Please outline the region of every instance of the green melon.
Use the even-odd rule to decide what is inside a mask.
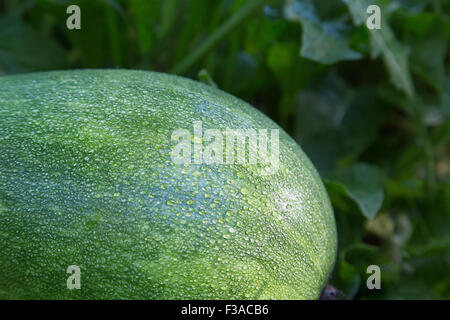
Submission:
[[[272,121],[245,102],[212,87],[179,77],[152,72],[115,70],[86,70],[82,71],[60,71],[0,77],[0,299],[316,299],[332,271],[336,253],[336,229],[332,208],[318,173],[298,145]],[[264,174],[262,162],[245,161],[232,163],[174,162],[172,155],[177,142],[172,135],[177,129],[193,131],[194,121],[201,121],[204,132],[208,129],[279,130],[279,168],[270,174]],[[70,265],[80,266],[80,289],[67,289]],[[205,138],[192,137],[192,145],[200,143],[206,149],[208,144]],[[248,142],[246,156],[255,157]]]

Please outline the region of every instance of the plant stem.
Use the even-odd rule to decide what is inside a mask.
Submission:
[[[191,53],[184,59],[177,64],[171,71],[171,73],[178,74],[182,74],[189,70],[192,66],[219,42],[236,27],[246,19],[250,15],[255,11],[261,7],[268,0],[252,0],[247,2],[220,27],[206,39]]]

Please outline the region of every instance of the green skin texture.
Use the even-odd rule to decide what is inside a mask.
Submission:
[[[337,235],[333,212],[326,191],[316,170],[298,145],[279,126],[248,104],[213,87],[183,78],[154,72],[115,70],[75,70],[37,73],[0,77],[0,299],[316,299],[332,271],[336,255]],[[176,165],[169,155],[175,144],[170,138],[174,130],[182,128],[193,132],[194,120],[202,120],[204,128],[280,129],[280,168],[274,175],[260,175],[250,164]],[[81,267],[81,289],[68,290],[66,269],[72,264]]]

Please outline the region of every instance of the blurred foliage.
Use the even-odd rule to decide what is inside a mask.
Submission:
[[[450,186],[449,181],[450,99],[450,57],[448,46],[450,35],[450,0],[342,0],[330,1],[308,0],[223,0],[219,1],[201,0],[79,0],[2,0],[0,4],[0,74],[7,74],[65,68],[130,68],[174,72],[209,83],[248,101],[277,122],[301,144],[322,175],[334,207],[339,233],[339,255],[330,283],[342,290],[347,298],[374,299],[382,298],[397,299],[450,299]],[[369,31],[364,24],[368,16],[365,10],[370,3],[382,7],[382,29]],[[367,266],[377,264],[382,269],[382,290],[367,290]],[[66,9],[71,3],[81,6],[81,30],[68,30]]]

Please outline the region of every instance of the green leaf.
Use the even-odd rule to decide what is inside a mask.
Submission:
[[[361,277],[357,269],[348,263],[343,259],[339,259],[336,265],[336,268],[334,272],[331,280],[331,284],[344,293],[346,299],[352,299],[358,293],[361,283]]]
[[[0,20],[0,71],[7,73],[14,73],[38,71],[64,68],[67,64],[65,53],[61,46],[46,35],[36,31],[22,22],[18,17],[11,15],[5,15]]]
[[[344,91],[327,90],[309,91],[306,90],[298,94],[297,103],[295,110],[295,137],[317,168],[322,173],[332,170],[336,165],[342,149],[340,126],[343,117],[348,109],[348,105],[342,96]]]
[[[442,90],[445,76],[445,60],[447,52],[447,44],[445,36],[440,27],[430,33],[427,37],[414,42],[413,46],[412,63],[412,69],[424,79],[438,91]]]
[[[330,75],[317,90],[305,90],[297,94],[295,113],[295,137],[310,158],[321,173],[325,174],[336,167],[337,161],[345,159],[351,160],[355,159],[375,141],[384,112],[373,98],[375,91],[369,88],[352,88],[340,77],[336,75]]]
[[[159,38],[162,38],[166,36],[170,30],[174,22],[176,17],[176,13],[178,5],[178,1],[176,0],[167,0],[163,2],[162,1],[161,7],[162,5],[162,19],[161,24],[159,28],[158,35]]]
[[[157,14],[159,11],[158,3],[157,2],[141,0],[130,0],[129,5],[133,18],[136,30],[139,47],[141,54],[145,54],[149,52],[152,46],[156,39],[156,34],[153,27],[154,22],[157,20]]]
[[[379,211],[382,205],[384,197],[383,184],[383,180],[381,172],[374,167],[366,164],[358,164],[348,168],[339,169],[334,172],[327,178],[325,180],[327,187],[334,191],[346,196],[355,202],[365,217],[369,219],[373,219]]]
[[[382,11],[382,24],[381,29],[368,30],[371,40],[371,56],[373,60],[381,55],[390,74],[392,82],[396,88],[403,91],[407,96],[412,97],[416,95],[409,68],[409,58],[410,48],[404,45],[397,40],[385,16],[385,12]],[[353,18],[354,24],[358,26],[363,25],[368,17],[366,10],[371,5],[378,2],[374,0],[343,0],[348,6]]]
[[[123,59],[123,55],[122,51],[124,47],[121,43],[121,35],[118,22],[117,16],[115,10],[111,8],[105,8],[106,19],[107,23],[109,37],[109,41],[111,48],[111,52],[115,66],[121,68]]]
[[[285,17],[289,20],[300,22],[303,28],[302,46],[300,51],[300,55],[311,60],[327,64],[332,64],[342,60],[354,60],[362,58],[361,54],[355,51],[350,48],[350,38],[345,33],[345,25],[339,22],[323,22],[317,17],[314,5],[311,1],[306,0],[288,1],[284,9]]]
[[[365,23],[366,19],[367,19],[366,12],[367,9],[369,5],[369,1],[365,0],[342,0],[348,7],[355,25],[359,26]]]
[[[211,34],[199,45],[191,52],[172,68],[171,72],[177,74],[181,74],[187,71],[207,53],[226,37],[231,31],[245,21],[252,14],[257,10],[259,10],[264,5],[266,0],[250,0],[243,3],[235,13],[230,17],[218,28]]]
[[[335,270],[332,277],[331,282],[335,287],[344,292],[346,299],[353,299],[360,289],[362,280],[361,277],[360,263],[353,264],[349,259],[349,253],[354,253],[361,257],[368,254],[372,254],[376,251],[375,247],[359,242],[355,242],[341,249],[339,253]]]
[[[82,68],[99,68],[112,63],[114,58],[113,47],[110,41],[113,35],[108,27],[108,21],[107,10],[114,10],[107,2],[99,1],[80,0],[79,5],[82,11],[82,15],[81,30],[64,30],[72,46],[76,51],[72,53],[76,56]],[[131,48],[127,48],[127,51],[131,51]]]
[[[390,28],[386,27],[379,30],[371,30],[372,48],[372,58],[377,58],[381,52],[381,54],[386,65],[390,73],[392,82],[396,88],[404,91],[406,95],[410,97],[414,96],[415,92],[409,69],[408,57],[410,52],[408,47],[403,45],[395,39],[394,35]]]
[[[450,252],[450,236],[445,237],[441,238],[436,238],[431,240],[427,243],[420,246],[415,246],[411,247],[408,251],[410,255],[415,256],[420,256],[432,253],[446,252]]]

